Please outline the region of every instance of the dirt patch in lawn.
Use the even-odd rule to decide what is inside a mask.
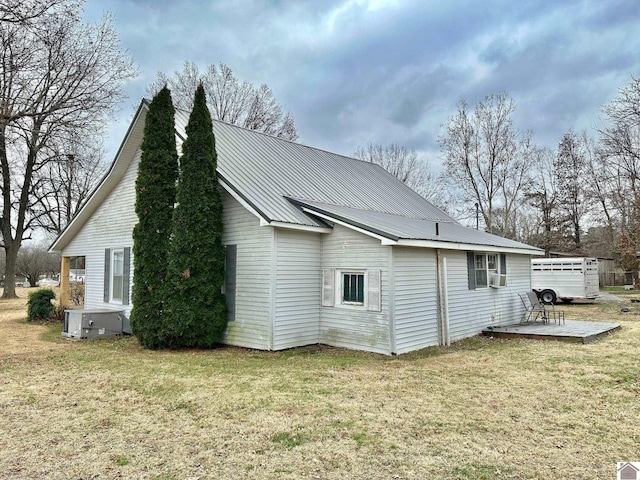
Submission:
[[[0,299],[0,340],[2,347],[0,350],[0,355],[14,355],[29,354],[44,350],[60,349],[61,345],[44,340],[43,336],[49,332],[50,327],[40,324],[31,324],[26,322],[26,313],[28,293],[36,289],[21,288],[19,287],[15,289],[19,298],[10,300]]]

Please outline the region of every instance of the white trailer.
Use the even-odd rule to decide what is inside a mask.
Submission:
[[[577,298],[593,299],[599,295],[599,286],[598,263],[597,258],[588,258],[579,257],[575,258],[537,258],[531,260],[531,285],[533,289],[544,303],[554,303],[558,300],[568,303]]]

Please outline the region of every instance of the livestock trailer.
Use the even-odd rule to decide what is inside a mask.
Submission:
[[[577,258],[537,258],[531,260],[531,285],[533,289],[544,303],[555,303],[558,299],[567,303],[577,298],[595,299],[599,294],[598,258],[575,257]]]

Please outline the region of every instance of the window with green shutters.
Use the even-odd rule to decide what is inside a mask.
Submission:
[[[112,250],[112,283],[111,300],[114,301],[122,302],[123,296],[123,285],[124,263],[124,250],[120,249],[116,250]]]
[[[125,305],[129,305],[130,301],[130,284],[130,263],[131,247],[125,247],[123,248],[105,249],[104,274],[104,303],[115,303]]]

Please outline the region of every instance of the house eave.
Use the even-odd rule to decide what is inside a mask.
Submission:
[[[261,224],[261,226],[268,226],[287,229],[302,231],[312,232],[316,233],[327,234],[332,233],[333,229],[329,227],[325,227],[309,225],[296,224],[284,222],[276,221],[272,221],[270,222]]]
[[[333,215],[327,215],[316,210],[301,206],[303,212],[308,213],[322,219],[345,227],[371,237],[379,240],[382,245],[393,245],[397,244],[396,239],[386,236],[380,232],[371,230],[347,221],[346,220]]]
[[[406,246],[428,248],[453,250],[472,251],[495,252],[505,252],[528,255],[544,255],[544,251],[534,248],[523,248],[503,246],[496,246],[484,244],[479,244],[456,242],[451,242],[440,240],[399,239],[395,244],[399,246]]]

